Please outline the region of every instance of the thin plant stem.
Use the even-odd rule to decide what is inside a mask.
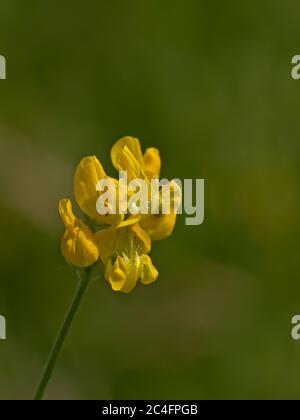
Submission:
[[[88,270],[83,274],[78,269],[77,272],[79,279],[79,283],[78,288],[71,305],[66,315],[65,319],[59,332],[56,339],[51,351],[47,362],[42,375],[41,380],[37,389],[34,400],[42,400],[46,389],[52,375],[58,358],[67,335],[69,331],[75,316],[78,310],[84,294],[86,290],[89,283],[90,277],[90,271]]]

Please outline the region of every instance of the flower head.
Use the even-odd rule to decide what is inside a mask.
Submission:
[[[65,225],[66,230],[62,238],[61,247],[62,253],[68,263],[76,267],[85,268],[95,263],[99,257],[99,251],[93,233],[87,225],[86,225],[79,219],[74,216],[70,200],[66,199],[62,199],[59,203],[59,213]]]
[[[114,291],[129,293],[134,289],[138,281],[145,285],[151,284],[157,280],[158,272],[153,264],[149,255],[153,241],[164,239],[172,233],[176,222],[176,213],[171,211],[171,214],[164,214],[146,215],[142,214],[125,216],[124,212],[116,208],[114,212],[108,212],[108,214],[100,214],[97,210],[97,201],[104,197],[98,187],[99,181],[108,180],[112,183],[117,197],[119,197],[119,181],[107,175],[98,159],[94,156],[87,156],[81,160],[76,170],[74,180],[74,193],[78,206],[87,219],[88,224],[83,223],[73,212],[70,200],[66,199],[59,201],[59,212],[64,223],[66,230],[62,240],[62,253],[68,263],[76,267],[85,268],[96,263],[101,270]],[[128,180],[141,179],[150,185],[152,180],[160,178],[161,162],[159,151],[155,148],[148,148],[143,155],[138,138],[124,137],[114,144],[111,151],[112,162],[117,171],[127,171]]]

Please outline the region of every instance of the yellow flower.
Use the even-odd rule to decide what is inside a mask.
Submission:
[[[147,254],[151,251],[151,240],[148,234],[140,227],[139,222],[140,216],[131,216],[125,221],[121,223],[116,227],[112,227],[107,229],[101,230],[95,233],[95,238],[101,253],[101,259],[105,266],[105,278],[110,284],[113,290],[125,293],[131,292],[135,287],[140,278],[142,284],[149,284],[157,280],[158,273],[152,263],[150,258]]]
[[[147,231],[153,241],[158,241],[163,240],[170,236],[174,229],[176,221],[176,213],[172,213],[168,215],[160,214],[162,215],[142,215],[140,223],[141,227],[146,231]]]
[[[135,138],[127,136],[116,142],[111,151],[111,157],[114,167],[119,171],[127,171],[128,181],[139,178],[145,179],[149,181],[153,178],[158,178],[160,173],[161,163],[160,155],[158,150],[154,148],[148,148],[143,156],[139,140]]]
[[[151,258],[147,255],[142,255],[140,259],[142,265],[141,276],[141,283],[146,285],[150,284],[156,280],[159,274],[157,270],[153,264]]]
[[[110,259],[106,267],[105,274],[106,279],[110,284],[114,291],[128,294],[134,289],[137,283],[139,275],[140,269],[140,262],[138,258],[132,261],[126,256],[122,257],[118,255],[114,263]]]
[[[114,291],[129,293],[134,289],[138,281],[145,285],[155,282],[158,277],[158,271],[154,266],[149,255],[152,240],[162,240],[171,234],[174,228],[176,220],[175,212],[168,215],[161,214],[155,215],[132,215],[126,218],[123,214],[118,213],[119,198],[120,190],[119,181],[108,176],[96,156],[87,156],[81,160],[77,167],[74,179],[74,195],[79,207],[87,217],[89,225],[84,224],[79,218],[75,217],[70,200],[64,199],[59,201],[59,213],[66,227],[61,246],[62,253],[68,263],[76,267],[85,268],[94,264],[100,259],[99,268],[103,273]],[[139,178],[143,179],[150,185],[152,178],[158,179],[160,174],[161,162],[159,151],[154,148],[148,148],[143,155],[139,140],[131,137],[124,137],[112,147],[111,154],[113,165],[120,171],[127,171],[127,177],[128,181]],[[100,215],[97,210],[97,202],[103,200],[105,205],[110,203],[102,189],[102,182],[99,189],[99,181],[108,181],[113,183],[117,207],[114,214]],[[160,206],[163,199],[163,191],[160,195]]]
[[[141,178],[149,182],[154,178],[159,178],[161,167],[161,161],[159,151],[154,148],[148,148],[143,156],[140,144],[138,139],[131,137],[124,137],[115,143],[111,151],[111,156],[112,162],[116,169],[120,171],[127,171],[128,180],[139,178]],[[143,229],[147,231],[153,241],[162,240],[171,235],[174,229],[176,221],[176,214],[171,208],[171,214],[166,215],[162,214],[154,215],[142,215],[140,223]]]
[[[61,250],[63,255],[68,263],[75,267],[81,268],[85,268],[95,263],[99,257],[99,253],[97,245],[92,232],[81,220],[75,217],[72,209],[72,205],[70,199],[62,199],[59,203],[59,212],[65,226],[66,230],[61,243]]]
[[[109,179],[115,184],[118,195],[118,181],[107,176],[99,160],[94,156],[87,156],[81,160],[76,170],[74,180],[74,192],[75,198],[80,208],[91,220],[100,225],[103,224],[118,224],[123,220],[124,216],[123,214],[114,214],[100,215],[97,211],[96,204],[100,194],[97,190],[97,185],[100,180]]]

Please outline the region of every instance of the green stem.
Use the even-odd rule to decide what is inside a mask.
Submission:
[[[61,350],[64,342],[69,331],[73,320],[77,312],[89,282],[90,278],[88,270],[83,278],[80,273],[78,269],[79,284],[78,289],[75,295],[72,303],[69,310],[66,315],[65,319],[59,332],[53,347],[51,351],[47,362],[39,385],[34,399],[37,400],[42,400],[45,391],[48,384],[50,380],[57,360]]]

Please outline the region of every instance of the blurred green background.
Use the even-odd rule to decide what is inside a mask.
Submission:
[[[206,221],[201,227],[187,227],[182,216],[171,239],[155,244],[152,257],[160,273],[159,281],[151,287],[139,287],[129,296],[114,295],[105,282],[95,282],[91,284],[64,348],[46,398],[73,399],[300,398],[300,342],[291,341],[291,316],[300,313],[299,261],[300,257],[300,83],[291,79],[291,57],[300,53],[300,6],[297,0],[260,1],[158,0],[64,1],[2,0],[0,4],[0,51],[7,59],[7,81],[0,81],[0,187],[1,231],[0,254],[0,313],[7,318],[7,341],[0,341],[0,399],[26,399],[32,397],[52,343],[76,287],[76,280],[60,254],[60,237],[64,230],[57,213],[58,198],[72,195],[72,181],[75,167],[81,157],[95,153],[110,172],[109,152],[114,141],[126,134],[140,137],[143,148],[154,146],[160,149],[163,161],[163,177],[204,178],[206,182]]]

